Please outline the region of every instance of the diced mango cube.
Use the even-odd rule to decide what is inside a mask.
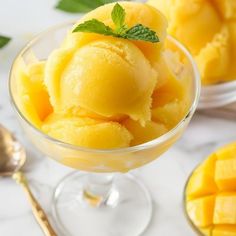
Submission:
[[[214,177],[215,171],[215,164],[217,159],[217,155],[214,153],[207,157],[207,159],[199,166],[200,167],[195,170],[198,171],[202,171],[207,174],[213,177]]]
[[[215,226],[212,233],[212,236],[236,236],[236,225],[223,225],[219,226]]]
[[[234,193],[229,193],[227,194],[219,195],[216,197],[215,204],[213,220],[214,224],[235,224],[236,226],[236,194]]]
[[[236,158],[236,143],[234,142],[232,143],[231,143],[223,147],[218,149],[216,152],[217,158],[220,160],[224,160],[234,158]]]
[[[202,228],[200,229],[201,233],[205,236],[211,236],[212,234],[212,227],[208,227],[206,228]]]
[[[187,200],[194,199],[194,198],[201,197],[206,195],[215,193],[217,189],[214,179],[211,175],[209,175],[203,171],[196,171],[192,176],[189,181],[186,192],[187,194]]]
[[[206,197],[205,197],[197,199],[187,202],[187,211],[192,222],[198,227],[207,227],[211,225],[213,221],[213,216],[215,200],[215,196],[208,196]]]
[[[234,159],[222,160],[217,160],[216,165],[215,176],[215,180],[217,185],[220,190],[224,190],[231,191],[236,190],[236,158],[232,158]]]

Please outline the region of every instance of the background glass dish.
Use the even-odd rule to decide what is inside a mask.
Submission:
[[[219,84],[206,86],[202,86],[200,99],[199,102],[198,109],[207,109],[220,107],[236,102],[236,81],[229,81],[231,82],[226,82]]]
[[[184,63],[189,67],[191,72],[188,81],[190,92],[190,109],[176,127],[164,135],[147,143],[132,147],[118,149],[100,150],[85,148],[71,145],[52,138],[43,133],[32,125],[24,116],[19,109],[16,102],[16,97],[15,78],[14,73],[16,61],[22,57],[27,65],[33,52],[39,60],[45,60],[52,50],[59,47],[68,30],[69,30],[75,22],[70,22],[65,24],[54,27],[44,32],[30,42],[20,53],[13,64],[10,76],[9,85],[11,98],[20,122],[25,132],[34,145],[44,154],[65,165],[84,171],[93,172],[93,174],[87,174],[80,172],[73,173],[65,177],[60,183],[55,191],[53,205],[53,210],[55,219],[61,234],[68,236],[86,235],[107,236],[113,235],[122,236],[140,235],[145,229],[150,221],[152,213],[151,199],[149,194],[143,184],[130,175],[114,175],[109,173],[122,172],[126,172],[144,165],[154,160],[167,150],[180,138],[190,121],[197,106],[200,92],[200,78],[195,64],[189,52],[178,42],[169,36],[167,42],[171,49],[179,51],[182,57],[184,57]],[[96,171],[101,174],[95,174]]]

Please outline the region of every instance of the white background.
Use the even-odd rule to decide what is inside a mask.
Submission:
[[[236,134],[236,123],[229,120],[228,121],[204,115],[196,114],[184,136],[173,148],[156,161],[134,172],[134,174],[146,184],[152,195],[155,210],[151,224],[144,236],[191,236],[195,235],[185,219],[182,207],[183,189],[188,176],[194,167],[207,155],[217,147],[227,142],[235,140]],[[53,189],[58,181],[67,173],[71,170],[48,159],[31,147],[16,121],[14,113],[9,102],[7,84],[10,67],[15,56],[25,43],[38,33],[46,28],[58,23],[71,19],[77,19],[79,15],[66,14],[53,9],[55,2],[54,0],[0,0],[0,34],[10,35],[14,39],[7,47],[0,51],[0,122],[13,131],[26,146],[28,156],[28,160],[24,169],[30,182],[35,195],[50,216],[50,202]],[[26,200],[25,196],[20,187],[15,184],[11,179],[0,179],[0,236],[41,236],[43,235],[32,215],[29,205]]]

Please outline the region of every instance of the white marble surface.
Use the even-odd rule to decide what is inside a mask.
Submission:
[[[192,170],[203,158],[217,147],[229,141],[233,141],[236,137],[235,131],[236,127],[236,122],[206,115],[196,114],[184,136],[173,148],[156,161],[136,171],[135,175],[145,183],[151,192],[153,200],[155,212],[150,226],[144,236],[195,236],[185,219],[182,209],[182,197],[184,185],[189,174]],[[1,5],[0,10],[0,33],[9,35],[13,37],[12,41],[7,47],[0,51],[0,122],[13,131],[27,148],[28,160],[24,168],[33,190],[36,196],[46,211],[50,213],[51,198],[53,189],[58,181],[67,173],[71,171],[70,169],[60,165],[38,153],[27,140],[20,128],[17,122],[9,101],[8,90],[7,84],[10,67],[13,60],[18,51],[29,39],[42,30],[52,25],[71,19],[76,19],[79,15],[71,15],[60,12],[53,9],[55,2],[54,0],[0,0]],[[21,188],[14,183],[11,179],[2,179],[0,181],[0,236],[41,236],[43,235],[32,215],[29,205]]]

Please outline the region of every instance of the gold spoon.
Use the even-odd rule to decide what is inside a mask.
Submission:
[[[20,170],[24,164],[26,160],[26,154],[24,149],[22,146],[10,132],[0,124],[0,176],[12,176],[12,178],[16,180],[16,182],[22,186],[27,196],[32,208],[33,213],[37,221],[41,227],[43,231],[46,236],[57,236],[50,223],[44,211],[33,195],[29,188],[28,183],[24,175]]]

